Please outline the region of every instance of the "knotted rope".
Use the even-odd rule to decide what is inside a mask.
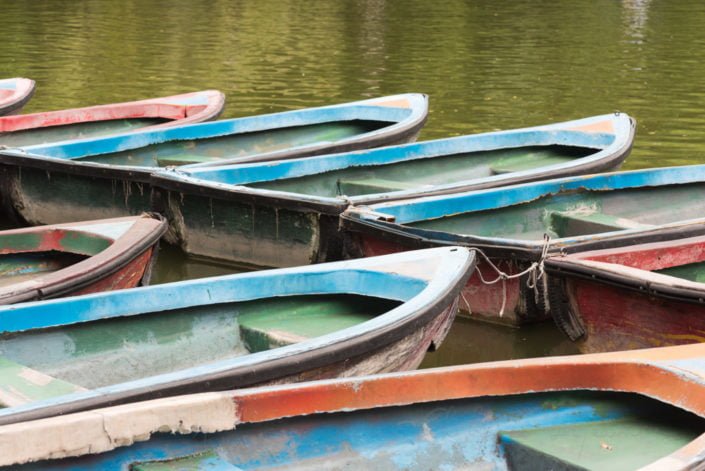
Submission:
[[[502,305],[498,316],[502,318],[506,307],[507,298],[506,285],[507,280],[515,279],[529,274],[529,276],[526,282],[526,286],[534,291],[535,299],[537,303],[539,298],[538,284],[542,281],[542,288],[545,300],[547,297],[547,285],[545,281],[544,270],[544,263],[547,258],[551,240],[549,234],[544,234],[544,242],[539,260],[531,263],[529,267],[519,273],[509,274],[503,271],[486,255],[484,251],[478,248],[471,249],[482,257],[482,258],[497,274],[497,278],[490,280],[486,280],[483,276],[481,270],[476,270],[478,277],[483,284],[488,285],[492,285],[502,281]],[[472,312],[468,303],[461,291],[461,297],[466,306],[468,312]]]

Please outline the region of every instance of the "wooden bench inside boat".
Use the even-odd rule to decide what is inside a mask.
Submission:
[[[668,419],[658,424],[638,417],[532,429],[500,432],[500,442],[505,450],[505,454],[510,469],[580,469],[591,470],[614,469],[636,469],[671,453],[683,446],[699,435],[699,430],[693,430],[688,418],[682,418],[680,413],[674,422],[679,422],[683,425],[668,424]],[[576,442],[583,445],[576,448]],[[633,450],[641,450],[636,455]]]
[[[191,164],[213,162],[223,160],[223,157],[216,157],[194,154],[174,154],[172,155],[156,156],[157,165],[161,167],[186,165]]]
[[[340,179],[337,183],[337,191],[339,195],[355,196],[360,195],[391,192],[396,191],[410,190],[419,187],[419,184],[414,182],[407,182],[376,178],[368,178],[366,179]]]
[[[560,237],[568,237],[629,229],[645,229],[653,226],[628,219],[598,212],[588,213],[554,211],[549,213],[549,224],[552,230]]]
[[[247,349],[252,353],[289,345],[330,333],[365,322],[375,316],[365,313],[364,307],[357,309],[352,305],[341,305],[332,313],[329,306],[311,306],[298,312],[284,306],[280,309],[272,309],[267,312],[248,313],[240,315],[238,319],[241,335]]]
[[[2,380],[0,384],[0,407],[11,407],[34,401],[86,390],[82,387],[69,383],[16,363],[0,356],[0,376]]]
[[[490,171],[496,175],[535,169],[535,168],[540,167],[554,165],[569,162],[574,159],[550,153],[532,153],[527,155],[519,155],[500,159],[490,165]]]

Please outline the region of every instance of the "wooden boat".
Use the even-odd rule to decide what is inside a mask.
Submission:
[[[134,287],[140,284],[148,284],[153,261],[156,257],[156,248],[159,240],[168,227],[162,218],[143,216],[83,222],[0,231],[0,304],[6,304]]]
[[[138,130],[150,130],[205,121],[214,119],[222,112],[225,102],[225,97],[220,91],[208,90],[152,99],[71,109],[1,117],[0,122],[0,145],[7,147],[24,147],[93,137],[127,133]]]
[[[705,236],[662,242],[643,243],[625,247],[591,251],[546,259],[546,269],[550,276],[549,294],[552,312],[559,326],[584,352],[597,352],[682,344],[705,341]]]
[[[348,256],[369,256],[423,247],[457,245],[480,248],[501,271],[514,277],[488,284],[482,282],[481,277],[488,282],[497,278],[497,272],[483,258],[464,291],[461,309],[478,319],[513,324],[545,319],[550,306],[546,305],[546,278],[541,277],[536,290],[531,288],[534,273],[538,275],[545,255],[576,252],[628,245],[645,241],[659,241],[705,234],[705,206],[692,203],[705,195],[705,166],[683,166],[560,179],[487,190],[369,205],[365,207],[351,207],[341,218],[341,227],[346,232]],[[548,243],[543,235],[551,236]],[[530,269],[532,273],[519,274]]]
[[[170,220],[175,240],[188,253],[259,266],[291,266],[340,259],[341,238],[338,229],[338,215],[351,204],[357,206],[383,201],[493,187],[560,176],[611,169],[619,166],[630,150],[634,134],[634,123],[626,114],[613,114],[539,127],[450,138],[371,150],[262,164],[211,167],[189,166],[153,174],[152,184],[162,190],[160,206]]]
[[[427,350],[441,344],[456,314],[458,293],[475,263],[471,253],[463,248],[444,248],[368,259],[265,272],[254,272],[27,304],[0,310],[0,400],[0,423],[8,423],[158,397],[263,384],[411,369],[418,367]]]
[[[24,147],[21,151],[0,151],[0,178],[6,213],[34,225],[76,220],[123,216],[151,210],[150,174],[159,166],[176,165],[197,162],[205,163],[279,159],[405,142],[415,139],[426,119],[428,104],[426,96],[418,94],[406,94],[337,105],[199,124],[138,132],[114,136]]]
[[[24,78],[13,78],[9,79],[0,79],[0,116],[14,113],[20,111],[31,98],[34,92],[35,86],[35,81]]]
[[[25,469],[226,469],[237,470],[270,469],[513,469],[602,470],[606,469],[679,470],[701,469],[705,460],[705,344],[625,352],[498,362],[347,379],[342,379],[215,393],[205,393],[156,400],[0,427],[0,465],[34,462]]]

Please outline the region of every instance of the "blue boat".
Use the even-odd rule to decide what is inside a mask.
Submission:
[[[538,470],[602,470],[609,469],[686,470],[701,469],[705,460],[705,344],[606,354],[507,361],[410,372],[215,393],[205,393],[139,403],[0,427],[0,465],[30,463],[23,469],[62,470],[174,470],[211,469],[239,471],[298,469],[442,470],[447,469]]]
[[[341,218],[341,226],[346,234],[346,248],[350,257],[377,255],[416,248],[450,245],[458,245],[481,249],[501,271],[513,277],[487,284],[500,274],[483,259],[464,291],[464,311],[479,319],[515,324],[545,319],[550,311],[550,293],[563,291],[549,289],[550,277],[539,277],[542,267],[541,261],[547,256],[701,235],[705,232],[705,206],[699,203],[705,199],[705,165],[695,165],[566,178],[494,189],[351,207]],[[556,319],[568,330],[570,319]]]
[[[358,206],[382,201],[474,190],[562,176],[616,169],[628,154],[634,138],[634,121],[625,114],[612,114],[538,127],[465,136],[369,150],[260,164],[240,165],[192,165],[154,173],[151,185],[160,188],[161,209],[168,215],[176,241],[188,253],[259,266],[291,266],[339,259],[341,244],[337,216],[350,205]]]
[[[208,163],[215,164],[282,159],[401,143],[414,140],[425,122],[428,110],[427,96],[419,94],[403,94],[343,104],[161,129],[134,131],[117,135],[25,146],[17,150],[0,152],[0,174],[5,213],[30,224],[50,224],[72,220],[98,219],[135,214],[150,210],[151,204],[150,175],[156,168],[191,163]]]
[[[255,272],[40,302],[28,303],[0,309],[0,423],[9,423],[135,401],[212,390],[220,390],[256,385],[414,369],[420,364],[427,350],[435,348],[445,337],[457,311],[457,295],[475,265],[472,253],[463,248],[442,248],[367,259],[280,270]]]
[[[0,116],[18,113],[31,98],[35,89],[35,81],[30,79],[22,78],[12,78],[8,79],[0,79]]]

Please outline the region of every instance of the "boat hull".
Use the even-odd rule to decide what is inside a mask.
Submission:
[[[550,289],[552,310],[559,326],[576,344],[581,351],[589,353],[665,346],[705,342],[705,286],[702,274],[705,257],[705,236],[670,241],[638,244],[622,248],[601,250],[547,259],[546,267],[551,278]]]

